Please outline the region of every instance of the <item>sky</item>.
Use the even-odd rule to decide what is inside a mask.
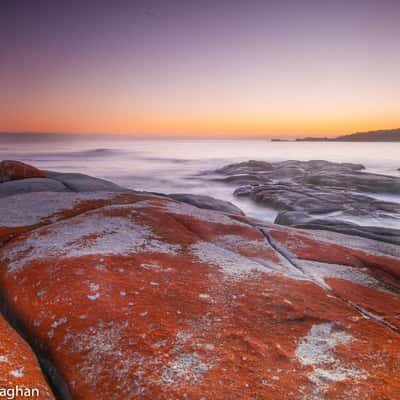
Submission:
[[[303,0],[219,0],[144,0],[82,1],[2,0],[0,17],[0,132],[106,133],[148,135],[263,136],[329,136],[359,131],[400,127],[400,1],[396,0]]]

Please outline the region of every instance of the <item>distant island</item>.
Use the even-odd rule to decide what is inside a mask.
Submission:
[[[323,137],[309,137],[292,139],[284,138],[272,138],[271,141],[274,142],[294,142],[292,141],[301,142],[305,141],[308,142],[332,142],[330,141],[339,142],[400,142],[400,128],[396,129],[388,130],[380,130],[364,132],[359,132],[351,134],[339,136],[335,138]]]
[[[388,130],[382,130],[363,132],[359,132],[347,135],[340,136],[336,138],[326,138],[328,137],[321,138],[309,137],[296,139],[296,141],[333,141],[356,142],[400,142],[400,128],[396,129]]]

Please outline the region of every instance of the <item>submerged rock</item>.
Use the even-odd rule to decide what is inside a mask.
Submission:
[[[14,213],[5,198],[0,200],[0,231],[10,233],[0,250],[1,286],[5,303],[37,353],[46,358],[74,399],[213,399],[217,400],[236,399],[395,399],[400,388],[400,365],[397,358],[400,345],[399,295],[400,246],[328,232],[312,232],[259,222],[224,208],[224,212],[202,208],[163,196],[134,193],[52,193],[14,195],[12,202],[21,206]],[[202,198],[200,206],[222,205]],[[56,389],[61,380],[51,381]]]

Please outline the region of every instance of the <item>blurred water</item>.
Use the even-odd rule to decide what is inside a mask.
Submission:
[[[325,142],[271,142],[267,140],[226,140],[184,139],[138,139],[126,137],[59,135],[0,135],[0,159],[17,159],[34,165],[40,168],[58,171],[79,172],[110,180],[128,188],[168,193],[179,192],[206,194],[233,202],[250,215],[270,220],[276,215],[275,211],[259,207],[249,200],[233,198],[233,187],[224,184],[209,182],[196,178],[196,174],[202,171],[214,169],[230,163],[245,161],[252,159],[270,161],[323,159],[328,161],[361,163],[371,172],[400,176],[400,143],[355,143]]]

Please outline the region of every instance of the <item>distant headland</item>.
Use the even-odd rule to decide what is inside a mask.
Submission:
[[[396,129],[388,130],[380,130],[364,132],[359,132],[347,135],[339,136],[335,138],[321,137],[312,137],[298,138],[294,141],[319,142],[324,141],[347,142],[400,142],[400,128]],[[288,141],[288,139],[272,139],[272,141]]]

